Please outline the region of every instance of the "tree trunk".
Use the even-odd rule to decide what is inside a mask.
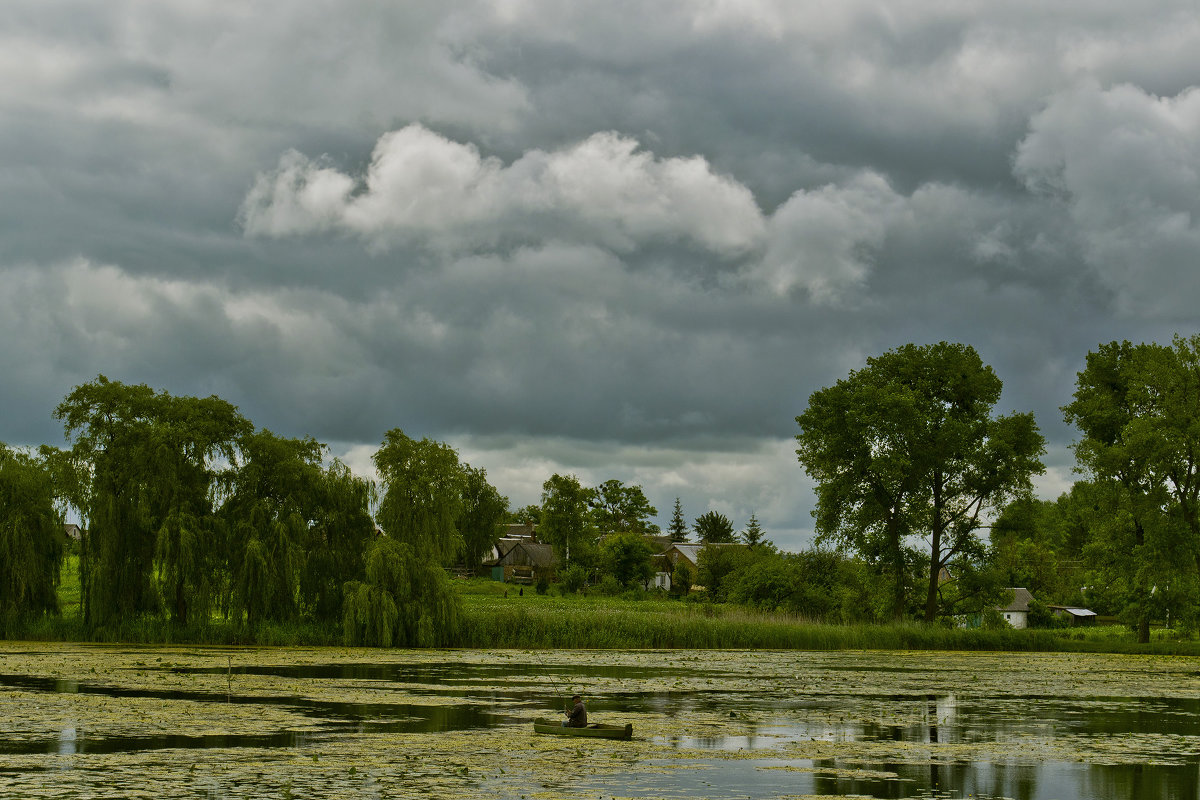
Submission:
[[[1143,644],[1149,643],[1150,639],[1150,623],[1148,611],[1146,609],[1146,603],[1147,599],[1144,592],[1143,592],[1137,625],[1137,639],[1138,643]],[[1144,530],[1140,522],[1135,518],[1134,524],[1135,534],[1135,547],[1140,548],[1144,546]]]
[[[943,528],[941,491],[942,487],[941,475],[935,477],[933,488],[933,506],[934,516],[932,525],[931,538],[929,579],[926,602],[925,615],[925,622],[930,623],[935,622],[937,615],[937,591],[941,568],[941,543]]]
[[[176,584],[175,611],[176,620],[180,626],[187,626],[187,598],[185,590],[185,583],[182,579],[178,579]]]
[[[893,519],[889,523],[889,544],[892,550],[891,557],[893,573],[893,617],[896,622],[903,622],[905,603],[905,565],[898,527]]]

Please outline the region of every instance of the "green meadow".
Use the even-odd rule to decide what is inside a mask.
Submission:
[[[592,593],[564,595],[553,588],[540,596],[531,588],[478,579],[454,581],[462,604],[458,626],[444,646],[473,648],[680,649],[909,650],[1139,653],[1165,655],[1200,655],[1200,641],[1178,639],[1173,630],[1157,629],[1148,644],[1138,644],[1132,630],[1118,625],[1056,630],[969,629],[919,623],[838,625],[819,623],[778,612],[764,612],[736,604],[674,599],[658,593],[629,592],[615,597]],[[251,629],[217,618],[183,627],[172,624],[165,616],[130,619],[118,625],[88,630],[80,619],[78,557],[70,556],[65,562],[59,590],[61,615],[0,620],[0,635],[9,640],[127,642],[154,644],[195,644],[287,646],[334,646],[342,644],[340,628],[308,622],[266,622]]]

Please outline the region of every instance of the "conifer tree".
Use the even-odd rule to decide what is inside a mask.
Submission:
[[[688,534],[688,528],[684,518],[681,506],[680,497],[675,497],[674,509],[668,529],[669,534],[672,542],[677,543],[686,541]]]

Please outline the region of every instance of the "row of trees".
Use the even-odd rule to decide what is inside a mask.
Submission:
[[[837,384],[814,393],[805,412],[798,417],[797,458],[817,483],[817,541],[848,549],[890,586],[892,617],[912,615],[919,573],[925,620],[985,607],[1003,593],[1003,586],[1024,586],[1050,602],[1088,605],[1101,612],[1121,614],[1147,642],[1152,617],[1195,627],[1200,605],[1200,336],[1173,339],[1172,346],[1110,342],[1089,353],[1063,417],[1081,432],[1074,446],[1078,471],[1086,477],[1055,502],[1034,500],[1030,476],[1042,472],[1043,439],[1031,414],[994,415],[1002,383],[971,347],[962,344],[908,345],[878,356]],[[980,533],[990,527],[990,544]]]
[[[140,385],[127,385],[101,377],[72,391],[55,410],[71,442],[70,450],[42,447],[36,456],[0,447],[0,612],[43,612],[57,610],[56,587],[63,557],[61,520],[67,505],[79,511],[87,531],[79,552],[82,619],[92,629],[147,615],[164,615],[181,627],[219,617],[254,628],[264,621],[342,623],[348,641],[387,644],[434,644],[452,628],[458,607],[443,566],[458,557],[477,559],[493,543],[508,502],[487,482],[485,472],[460,462],[455,450],[439,442],[409,439],[399,428],[388,432],[373,459],[381,479],[378,486],[358,477],[336,459],[326,464],[325,447],[311,438],[289,439],[255,427],[234,406],[219,398],[178,397]]]
[[[68,506],[79,512],[87,532],[79,548],[82,620],[87,628],[99,628],[148,615],[165,617],[182,627],[219,618],[254,629],[264,622],[312,621],[342,624],[347,641],[386,644],[433,644],[453,630],[459,609],[444,569],[454,563],[474,571],[494,546],[504,521],[531,521],[559,553],[561,563],[581,581],[608,574],[621,586],[631,586],[651,576],[655,511],[640,488],[612,479],[589,489],[572,476],[555,475],[545,482],[542,504],[510,513],[507,499],[488,482],[485,471],[461,462],[451,446],[426,439],[415,441],[397,429],[388,432],[374,458],[379,485],[355,476],[313,438],[289,439],[256,427],[231,404],[219,398],[181,397],[100,377],[73,390],[55,410],[72,445],[66,450],[43,446],[36,454],[0,449],[0,613],[54,612],[64,553],[62,523]],[[724,516],[711,512],[695,520],[694,532],[704,541],[731,541],[734,527]],[[670,530],[677,541],[687,536],[678,499]],[[752,543],[763,537],[754,517],[745,535]]]

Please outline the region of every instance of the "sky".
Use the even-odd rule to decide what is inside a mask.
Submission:
[[[0,440],[12,445],[65,444],[52,410],[73,387],[101,375],[182,395],[219,395],[277,434],[316,437],[360,474],[371,477],[371,455],[389,428],[450,443],[518,507],[539,501],[542,482],[555,473],[641,485],[666,526],[677,496],[688,520],[715,509],[743,528],[752,513],[782,549],[802,549],[812,540],[813,485],[796,459],[793,438],[809,396],[895,346],[943,341],[970,343],[1005,383],[997,413],[1033,411],[1048,443],[1038,496],[1054,498],[1073,482],[1072,431],[1061,418],[1088,350],[1112,340],[1165,342],[1197,332],[1200,252],[1200,24],[1193,2],[864,0],[519,0],[465,1],[273,0],[228,4],[197,0],[7,0],[0,34]]]

